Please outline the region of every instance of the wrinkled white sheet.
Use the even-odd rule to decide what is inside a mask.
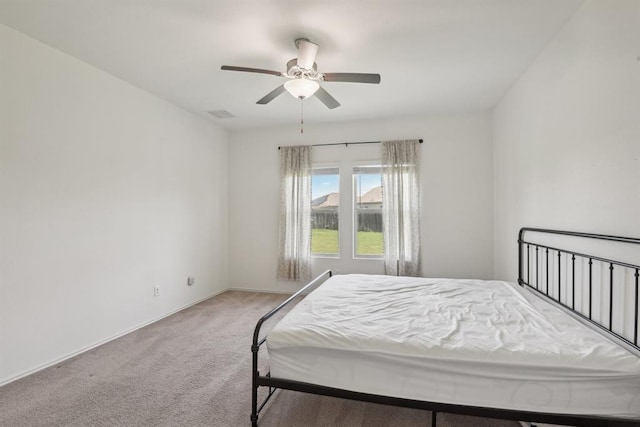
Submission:
[[[469,405],[563,413],[608,415],[640,418],[640,358],[516,285],[500,281],[458,280],[396,277],[372,275],[345,275],[333,277],[309,295],[274,327],[267,339],[272,376],[361,392],[414,399]]]

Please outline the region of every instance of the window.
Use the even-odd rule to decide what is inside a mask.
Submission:
[[[354,256],[359,257],[380,257],[384,255],[383,233],[382,226],[382,180],[381,167],[378,165],[374,166],[361,166],[353,168],[354,221]]]
[[[336,167],[318,167],[313,169],[312,173],[311,212],[311,255],[339,256],[339,169]]]
[[[384,252],[382,221],[382,169],[380,165],[361,165],[357,166],[345,165],[347,167],[327,166],[315,166],[312,171],[311,210],[311,255],[323,257],[340,257],[340,174],[348,181],[350,176],[352,181],[352,192],[347,198],[351,197],[350,209],[342,209],[343,237],[342,242],[354,242],[348,253],[355,258],[383,258]],[[347,236],[352,232],[353,238]],[[348,191],[348,187],[342,189]],[[348,220],[351,215],[352,221]]]

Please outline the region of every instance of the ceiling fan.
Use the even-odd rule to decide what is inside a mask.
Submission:
[[[297,57],[287,62],[287,72],[282,72],[262,69],[223,65],[221,70],[249,72],[267,74],[289,79],[284,84],[279,86],[258,101],[257,104],[267,104],[285,91],[301,100],[314,95],[330,109],[338,108],[341,104],[323,88],[319,85],[319,81],[330,82],[343,82],[380,84],[380,74],[350,73],[321,73],[317,71],[316,56],[319,46],[305,38],[300,38],[295,40],[298,53]]]

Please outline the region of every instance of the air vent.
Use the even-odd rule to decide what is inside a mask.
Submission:
[[[224,109],[220,109],[222,110],[209,111],[207,112],[211,115],[219,119],[224,119],[235,118],[236,116]]]

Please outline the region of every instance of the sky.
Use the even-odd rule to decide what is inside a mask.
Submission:
[[[333,192],[339,192],[339,175],[312,175],[312,199],[314,199]]]

